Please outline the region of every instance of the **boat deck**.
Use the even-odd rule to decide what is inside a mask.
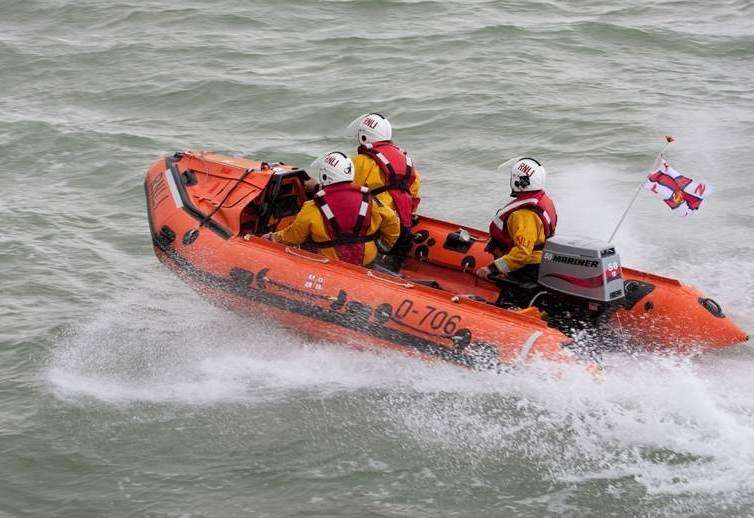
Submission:
[[[463,272],[455,269],[442,266],[423,261],[408,259],[401,270],[401,274],[407,279],[415,281],[436,281],[440,289],[455,295],[473,295],[481,298],[490,303],[494,303],[498,299],[499,289],[492,283],[480,280],[475,276],[473,271]]]

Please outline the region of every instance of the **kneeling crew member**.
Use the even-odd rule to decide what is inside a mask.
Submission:
[[[392,142],[392,128],[390,122],[383,116],[377,113],[371,113],[359,117],[349,126],[353,131],[357,146],[357,154],[353,159],[355,170],[355,182],[359,185],[367,187],[372,195],[397,213],[401,224],[401,236],[392,251],[393,261],[391,266],[396,270],[400,268],[411,247],[411,219],[420,202],[420,176],[406,152]]]
[[[524,280],[536,281],[539,265],[542,260],[542,249],[546,239],[554,235],[557,224],[557,213],[554,203],[544,191],[546,176],[545,168],[536,160],[531,158],[521,158],[512,165],[510,181],[512,201],[497,212],[489,227],[490,239],[485,250],[493,254],[495,260],[489,265],[478,269],[476,273],[481,279],[493,275],[499,277],[508,275],[515,272],[514,276]]]
[[[309,247],[319,249],[328,257],[359,265],[370,265],[377,256],[376,239],[380,240],[382,246],[388,249],[394,245],[400,235],[400,223],[394,212],[374,201],[366,188],[362,188],[353,184],[353,165],[351,160],[342,152],[331,152],[318,161],[318,173],[321,189],[314,195],[314,199],[304,203],[292,224],[283,230],[265,236],[273,241],[293,245],[305,244]]]

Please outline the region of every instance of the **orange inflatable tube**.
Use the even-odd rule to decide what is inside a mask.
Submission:
[[[474,243],[465,251],[447,248],[447,235],[459,229],[459,225],[421,217],[414,224],[415,241],[412,254],[400,276],[329,259],[317,253],[273,243],[258,236],[288,225],[308,196],[304,188],[305,171],[282,163],[273,164],[200,152],[182,152],[155,162],[148,170],[145,181],[149,225],[157,257],[187,283],[212,302],[253,317],[265,315],[308,335],[345,342],[357,347],[386,347],[479,368],[524,362],[537,357],[566,362],[573,361],[572,339],[554,325],[537,307],[507,310],[494,304],[500,288],[495,283],[477,280],[471,273],[474,266],[488,263],[491,257],[483,250],[486,233],[467,227]],[[696,291],[669,279],[624,269],[625,282],[637,281],[642,296],[604,316],[602,324],[640,333],[658,347],[681,349],[691,345],[720,347],[747,340],[747,336],[724,316],[715,316]]]

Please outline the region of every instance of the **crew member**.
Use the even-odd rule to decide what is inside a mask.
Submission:
[[[400,224],[395,212],[375,202],[365,187],[359,187],[353,183],[354,169],[351,159],[341,152],[331,152],[317,162],[320,189],[312,200],[305,202],[291,225],[280,231],[263,236],[273,241],[293,245],[304,244],[308,247],[318,249],[328,257],[359,265],[370,265],[378,255],[375,241],[379,240],[382,248],[388,249],[396,243],[400,233]]]
[[[478,269],[475,274],[484,279],[490,276],[503,277],[511,274],[522,280],[536,280],[539,266],[542,260],[542,250],[546,239],[554,235],[557,223],[557,213],[553,202],[544,190],[546,177],[546,171],[538,161],[532,158],[520,158],[512,165],[510,181],[512,201],[498,211],[489,228],[490,239],[485,250],[491,253],[496,259],[489,265]]]
[[[386,265],[398,271],[411,247],[411,219],[420,202],[420,176],[408,154],[392,142],[392,128],[390,122],[379,113],[369,113],[358,118],[348,127],[352,129],[358,147],[357,154],[353,159],[355,170],[355,182],[359,185],[367,187],[370,191],[381,203],[395,211],[400,219],[401,233],[399,240],[391,252],[391,258]]]

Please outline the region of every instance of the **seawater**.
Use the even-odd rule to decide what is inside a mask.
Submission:
[[[182,149],[203,149],[305,165],[328,150],[353,148],[343,129],[356,115],[375,110],[390,116],[398,143],[409,150],[424,177],[422,213],[483,228],[507,196],[507,181],[496,172],[497,163],[525,153],[543,160],[561,216],[561,232],[607,237],[668,134],[677,137],[666,155],[676,169],[715,186],[696,217],[679,220],[652,196],[642,194],[616,241],[625,264],[683,279],[721,302],[729,317],[754,330],[754,222],[750,167],[754,159],[754,3],[739,2],[613,1],[272,1],[0,0],[0,213],[4,227],[0,235],[0,512],[12,516],[269,516],[748,515],[754,500],[754,359],[750,344],[697,358],[610,355],[602,379],[541,364],[504,375],[471,372],[448,365],[429,364],[397,354],[372,355],[298,337],[268,321],[241,318],[206,304],[155,260],[148,235],[142,182],[145,170],[157,157]]]

